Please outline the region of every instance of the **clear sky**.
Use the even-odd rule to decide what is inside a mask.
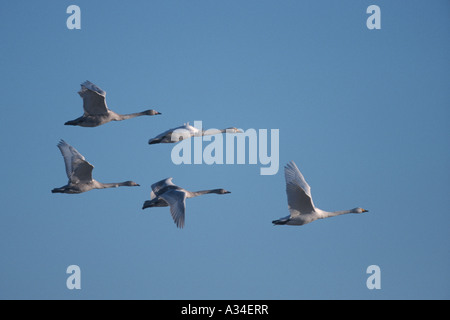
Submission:
[[[450,299],[449,207],[450,14],[450,1],[233,1],[13,1],[2,3],[0,11],[1,162],[0,295],[2,299],[437,299]],[[275,175],[260,176],[261,164],[221,165],[175,165],[170,158],[173,145],[148,145],[146,141],[167,129],[198,120],[206,128],[279,129],[280,171]],[[271,225],[272,220],[288,215],[283,168],[288,161],[294,160],[311,186],[315,206],[330,211],[362,207],[371,211],[367,214],[342,216],[318,221],[300,227]],[[101,182],[136,181],[141,187],[95,190],[79,195],[52,194],[49,190],[67,183],[62,156],[56,146],[61,138],[72,145],[94,165],[94,177]],[[111,123],[95,128],[68,127],[63,124],[82,115],[82,101],[77,93],[84,80],[90,80],[107,92],[108,107],[121,114],[154,108],[163,114]],[[140,209],[150,197],[150,184],[167,177],[188,190],[223,188],[233,193],[225,195],[207,195],[187,201],[186,228],[177,230],[167,208]],[[81,270],[81,290],[66,289],[66,267],[77,264]],[[381,8],[381,30],[368,30],[366,8],[374,3]],[[81,30],[68,30],[66,7],[74,4],[81,8]],[[377,264],[381,271],[381,290],[368,290],[366,267]]]

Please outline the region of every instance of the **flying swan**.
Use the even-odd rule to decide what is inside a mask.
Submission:
[[[192,126],[188,123],[184,124],[184,125],[174,128],[168,130],[164,132],[149,140],[148,144],[169,143],[175,143],[180,141],[186,139],[197,136],[213,135],[223,133],[243,133],[243,131],[233,127],[217,130],[219,129],[200,130]]]
[[[165,207],[170,206],[170,211],[173,219],[178,228],[183,228],[185,221],[185,201],[187,198],[191,198],[206,194],[227,194],[231,192],[221,189],[217,189],[193,192],[188,191],[172,183],[172,178],[167,178],[152,185],[151,200],[145,201],[142,209],[153,207]]]
[[[74,120],[68,121],[64,124],[67,125],[89,127],[96,127],[111,121],[120,121],[140,116],[149,115],[149,116],[162,114],[154,110],[147,110],[142,112],[123,115],[116,113],[108,108],[106,102],[106,92],[101,89],[97,86],[89,81],[86,81],[81,84],[81,90],[77,93],[83,98],[83,103],[84,115]]]
[[[88,162],[85,159],[78,151],[63,140],[61,140],[57,146],[60,150],[64,159],[66,171],[69,180],[68,184],[60,188],[56,188],[52,190],[52,193],[59,193],[76,194],[85,192],[94,189],[100,189],[117,187],[122,186],[138,186],[140,185],[132,181],[128,181],[120,183],[100,183],[92,178],[92,171],[94,167]]]
[[[349,210],[330,212],[324,211],[314,206],[312,199],[310,187],[305,180],[303,176],[293,161],[291,161],[285,168],[286,191],[288,200],[288,204],[290,215],[280,219],[271,222],[275,225],[303,225],[312,222],[316,220],[349,213],[360,213],[367,212],[369,211],[361,208],[356,208]]]

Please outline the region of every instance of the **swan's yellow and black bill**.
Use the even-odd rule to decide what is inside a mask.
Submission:
[[[370,212],[368,210],[364,209],[362,209],[362,212]]]

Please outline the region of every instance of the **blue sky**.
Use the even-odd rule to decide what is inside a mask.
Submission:
[[[0,86],[2,166],[0,244],[0,299],[450,299],[449,210],[449,143],[450,5],[448,1],[197,1],[48,1],[3,3],[0,12]],[[147,145],[148,139],[169,128],[201,119],[205,128],[280,129],[280,170],[276,176],[260,176],[260,165],[174,165],[170,159],[172,145]],[[300,227],[273,226],[270,221],[288,215],[282,165],[293,159],[311,186],[316,207],[331,211],[363,206],[370,213],[329,218]],[[134,180],[142,187],[95,190],[79,195],[50,194],[51,189],[67,183],[63,160],[56,146],[60,138],[72,145],[94,165],[94,178],[103,182]],[[107,92],[108,107],[121,114],[155,108],[164,115],[111,123],[95,128],[68,127],[63,124],[82,115],[82,101],[77,93],[84,80],[90,80]],[[190,191],[222,187],[233,192],[225,196],[209,195],[187,201],[186,227],[177,230],[167,208],[140,210],[144,201],[150,198],[150,184],[167,177]],[[75,264],[81,268],[81,290],[66,289],[66,267]],[[81,30],[68,30],[66,8],[73,3],[81,7]],[[381,30],[368,30],[366,8],[374,3],[381,8]],[[368,290],[366,267],[377,264],[381,270],[381,290]]]

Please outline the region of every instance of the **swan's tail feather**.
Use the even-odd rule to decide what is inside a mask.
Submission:
[[[153,207],[153,202],[151,201],[145,201],[143,205],[142,209],[144,209],[148,208]]]
[[[149,144],[156,144],[161,143],[161,139],[150,139],[148,143]]]
[[[68,125],[75,126],[79,124],[77,122],[72,120],[73,121],[68,121],[64,123],[64,125]]]
[[[165,207],[169,206],[167,202],[161,198],[157,198],[159,197],[155,198],[154,199],[145,201],[142,208],[143,209],[154,207]]]
[[[288,219],[280,219],[272,221],[273,224],[276,225],[284,225],[290,220]]]

